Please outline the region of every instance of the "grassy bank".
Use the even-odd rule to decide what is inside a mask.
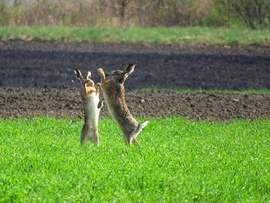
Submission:
[[[26,27],[9,26],[5,27],[0,27],[0,40],[15,39],[49,41],[80,41],[111,42],[118,43],[122,42],[137,43],[154,43],[177,44],[192,44],[227,45],[253,45],[270,46],[270,30],[251,30],[229,29],[199,28],[183,28],[179,27],[163,28],[162,27],[154,28],[103,28],[91,27],[93,28],[78,28],[56,27]]]
[[[120,131],[114,122],[109,119],[101,119],[99,124],[100,134],[100,147],[95,147],[89,144],[83,147],[79,146],[79,136],[82,125],[82,121],[60,120],[41,118],[25,119],[0,120],[0,166],[1,170],[0,179],[0,202],[132,202],[266,202],[270,201],[269,171],[270,143],[269,139],[270,121],[266,120],[251,121],[237,120],[229,123],[204,121],[196,122],[181,118],[171,118],[150,120],[149,124],[139,135],[138,140],[142,146],[129,148],[124,145]]]

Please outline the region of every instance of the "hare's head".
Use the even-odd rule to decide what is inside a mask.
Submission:
[[[129,64],[126,69],[125,71],[120,70],[116,70],[112,72],[112,77],[115,82],[120,83],[124,83],[128,76],[133,72],[136,67],[136,64]]]
[[[81,84],[86,86],[87,87],[93,87],[94,85],[94,81],[90,79],[91,75],[91,73],[89,70],[87,76],[84,78],[81,73],[78,69],[74,69],[74,72],[78,79],[80,80]]]

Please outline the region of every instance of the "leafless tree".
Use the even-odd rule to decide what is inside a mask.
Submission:
[[[221,0],[220,3],[224,5],[224,8],[229,7],[230,9],[231,15],[235,15],[239,17],[246,25],[253,29],[260,28],[264,26],[264,24],[270,21],[270,1],[268,0]]]

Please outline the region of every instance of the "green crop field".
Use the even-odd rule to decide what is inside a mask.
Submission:
[[[85,146],[80,146],[79,140],[82,121],[65,119],[41,118],[0,120],[0,202],[246,202],[270,202],[270,121],[262,119],[257,121],[237,120],[229,122],[194,121],[183,118],[174,117],[161,119],[152,119],[139,135],[138,140],[142,147],[127,147],[123,142],[121,133],[115,122],[108,118],[101,118],[99,124],[100,146],[96,147],[89,143]],[[138,119],[142,121],[146,119]]]
[[[221,45],[253,45],[270,46],[270,30],[259,30],[237,29],[223,29],[211,28],[189,27],[181,28],[183,27],[174,27],[166,28],[162,27],[150,28],[128,28],[106,27],[102,28],[98,27],[82,28],[54,27],[36,26],[30,27],[8,26],[2,26],[0,29],[0,40],[14,39],[48,41],[81,41],[110,42],[118,43],[122,42],[139,43],[154,43],[177,44],[193,44],[198,45],[198,44]]]

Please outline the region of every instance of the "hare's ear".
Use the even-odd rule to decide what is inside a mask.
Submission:
[[[129,64],[126,68],[126,72],[128,72],[132,71],[136,68],[136,64]]]
[[[82,74],[81,73],[78,69],[74,69],[74,72],[78,79],[82,80],[83,78]]]
[[[90,79],[91,75],[91,72],[89,70],[86,78],[89,79]]]

